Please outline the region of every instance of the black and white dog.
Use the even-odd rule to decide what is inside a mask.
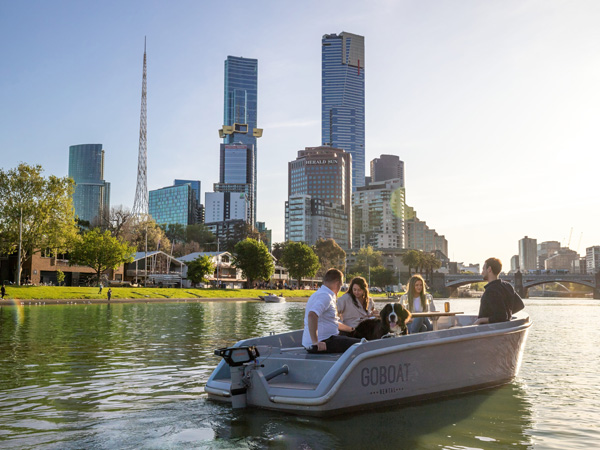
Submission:
[[[409,334],[405,322],[409,316],[408,311],[399,303],[388,303],[380,312],[380,318],[374,319],[368,319],[361,322],[351,334],[352,337],[363,338],[370,340],[379,339],[388,334],[404,335]]]

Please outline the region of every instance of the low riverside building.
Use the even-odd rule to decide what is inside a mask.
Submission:
[[[207,278],[212,285],[219,287],[240,289],[244,287],[246,281],[242,276],[242,271],[236,268],[232,264],[232,255],[228,252],[196,252],[177,258],[183,263],[188,263],[200,257],[207,256],[210,258],[215,268],[213,274],[209,275]],[[191,283],[187,278],[187,264],[183,269],[183,274],[186,284],[191,285]]]
[[[62,285],[69,286],[76,286],[97,285],[96,272],[91,267],[72,265],[69,264],[68,255],[59,254],[55,255],[44,252],[39,252],[35,254],[23,264],[21,275],[22,284],[45,285],[58,285],[58,275],[59,269],[65,276]],[[124,270],[122,264],[118,269],[105,272],[102,277],[102,281],[106,282],[115,281],[119,282],[123,280]],[[11,255],[6,259],[16,267],[16,255]],[[9,279],[13,282],[13,277]]]
[[[181,261],[161,251],[151,251],[147,252],[136,252],[132,262],[125,265],[125,281],[138,285],[148,285],[170,287],[181,287],[185,264]]]
[[[215,286],[225,288],[240,289],[245,287],[246,280],[243,276],[242,271],[236,268],[233,264],[233,259],[231,253],[227,252],[195,252],[178,258],[178,260],[184,263],[188,263],[200,257],[209,256],[215,267],[214,273],[207,277],[209,283]],[[275,267],[275,271],[269,282],[256,282],[265,285],[269,289],[283,288],[285,285],[289,285],[289,275],[287,269],[277,263],[277,260],[273,257]],[[191,287],[191,283],[187,278],[187,266],[183,267],[183,283]]]

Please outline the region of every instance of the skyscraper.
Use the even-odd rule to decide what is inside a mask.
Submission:
[[[384,154],[377,158],[373,159],[370,163],[370,176],[372,182],[384,181],[394,179],[400,179],[401,186],[405,188],[404,167],[404,162],[400,160],[398,156],[394,155],[388,155]]]
[[[258,63],[256,59],[228,56],[225,62],[224,117],[223,127],[219,132],[223,142],[221,146],[220,178],[219,183],[215,184],[215,192],[240,192],[246,194],[250,203],[248,222],[254,226],[256,222],[256,184],[257,138],[262,137],[262,129],[257,128],[257,79]]]
[[[537,262],[537,240],[526,236],[519,241],[519,265],[521,271],[534,270],[538,269]]]
[[[371,246],[376,249],[405,248],[405,224],[404,220],[405,198],[405,191],[400,179],[393,179],[371,183],[367,186],[360,187],[352,194],[353,208],[353,248],[360,248]]]
[[[187,183],[149,191],[149,214],[158,225],[179,224],[184,226],[196,223],[196,199],[194,190],[191,184]]]
[[[365,76],[364,37],[342,31],[341,35],[331,34],[324,35],[322,39],[322,143],[337,148],[341,148],[352,155],[352,192],[364,185],[365,171]]]
[[[340,149],[323,146],[298,151],[298,158],[288,164],[288,200],[285,205],[286,211],[286,241],[301,241],[313,246],[319,237],[325,239],[332,238],[344,249],[350,249],[352,241],[352,224],[351,193],[350,178],[352,163],[352,156]]]
[[[68,174],[75,182],[75,190],[73,196],[73,202],[75,210],[75,214],[82,220],[87,221],[92,225],[96,223],[100,220],[103,213],[108,212],[110,205],[110,184],[103,180],[104,160],[104,151],[101,144],[84,144],[69,146],[69,169]]]
[[[194,197],[193,202],[194,219],[195,223],[204,223],[203,215],[204,213],[203,206],[201,203],[201,180],[193,180],[175,179],[173,185],[174,186],[178,186],[188,184],[191,186]]]

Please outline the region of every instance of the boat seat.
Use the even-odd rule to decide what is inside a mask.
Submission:
[[[270,387],[279,388],[292,389],[311,390],[315,390],[319,384],[313,383],[306,383],[278,381],[273,380],[268,383]]]

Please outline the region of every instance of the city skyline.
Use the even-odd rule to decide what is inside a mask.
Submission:
[[[587,168],[598,167],[600,139],[595,131],[600,117],[600,64],[598,60],[600,5],[596,2],[462,2],[458,3],[372,2],[329,2],[314,12],[316,2],[294,5],[271,4],[269,11],[249,11],[248,17],[256,26],[230,30],[226,35],[212,18],[219,6],[184,2],[173,5],[146,5],[139,2],[87,4],[66,1],[49,4],[28,1],[0,4],[0,34],[5,61],[0,76],[0,144],[5,168],[16,167],[21,161],[44,166],[45,174],[67,175],[69,146],[83,142],[102,142],[105,153],[105,180],[111,183],[111,204],[132,207],[137,170],[142,40],[148,35],[148,190],[167,186],[176,178],[201,180],[206,190],[219,178],[219,129],[223,124],[223,60],[229,55],[257,58],[261,67],[259,107],[264,131],[258,155],[258,219],[273,230],[273,242],[283,242],[287,165],[299,148],[318,146],[321,140],[321,36],[344,31],[365,37],[365,51],[369,56],[369,74],[365,82],[367,162],[383,154],[396,154],[405,164],[406,201],[433,227],[448,239],[451,260],[480,264],[487,256],[498,256],[508,268],[511,256],[518,252],[518,240],[527,235],[540,241],[558,240],[565,244],[573,228],[572,248],[580,253],[600,242],[596,229],[600,216],[594,178]],[[100,25],[111,33],[88,33]]]

